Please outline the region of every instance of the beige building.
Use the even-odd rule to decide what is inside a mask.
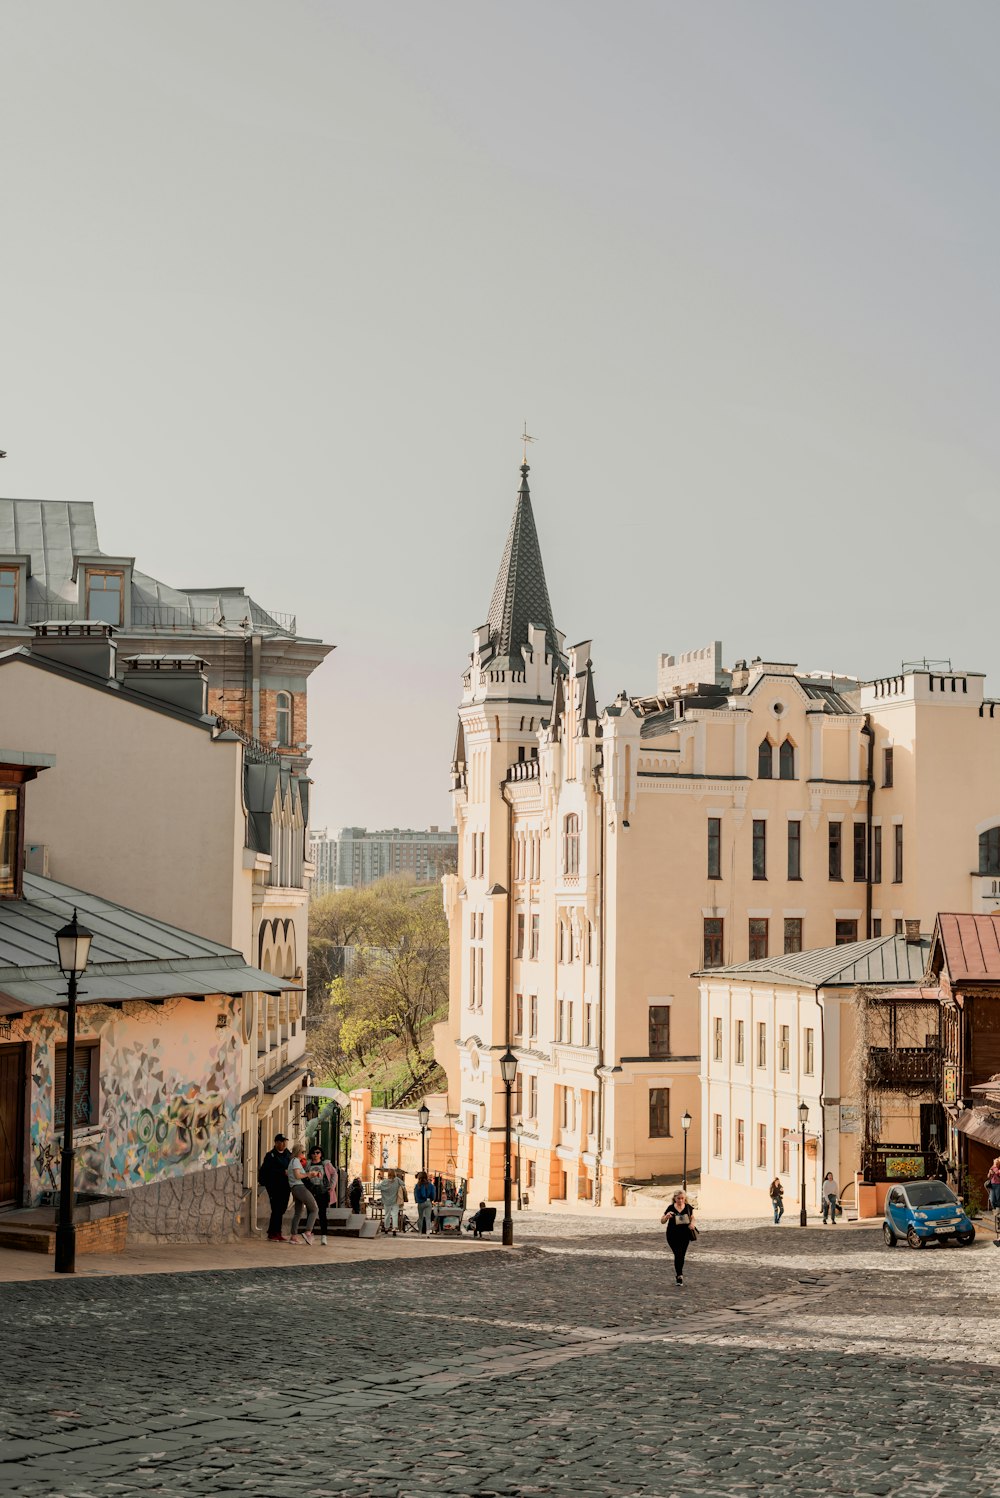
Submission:
[[[458,1170],[495,1199],[502,1184],[503,1093],[498,1060],[510,1043],[520,1061],[514,1109],[524,1122],[525,1183],[538,1199],[618,1199],[623,1181],[678,1171],[682,1159],[681,1114],[693,1114],[692,1157],[701,1150],[699,969],[900,933],[908,917],[929,928],[937,909],[987,909],[1000,902],[1000,731],[980,675],[925,661],[870,684],[760,659],[725,669],[718,643],[684,657],[659,656],[656,693],[596,707],[589,642],[567,649],[550,608],[525,468],[507,546],[485,624],[476,630],[461,701],[452,782],[459,846],[458,873],[444,881],[452,947],[450,1012],[436,1039],[458,1137]]]

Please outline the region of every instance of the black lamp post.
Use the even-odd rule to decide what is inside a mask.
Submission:
[[[683,1136],[683,1159],[682,1182],[683,1188],[686,1193],[688,1184],[687,1177],[687,1163],[688,1133],[690,1129],[692,1121],[691,1115],[686,1110],[682,1116],[681,1121]]]
[[[522,1210],[521,1164],[521,1145],[524,1129],[523,1123],[520,1119],[516,1126],[517,1147],[516,1168],[517,1209]]]
[[[806,1191],[805,1144],[805,1133],[808,1116],[808,1105],[804,1102],[800,1102],[798,1109],[801,1135],[800,1151],[801,1155],[801,1185],[800,1208],[800,1227],[807,1227]]]
[[[421,1132],[421,1171],[426,1172],[426,1132],[429,1121],[430,1113],[429,1109],[425,1101],[418,1110],[418,1116]]]
[[[502,1246],[513,1246],[513,1221],[511,1215],[511,1127],[512,1121],[511,1104],[512,1088],[517,1072],[517,1059],[509,1048],[500,1059],[500,1069],[505,1088],[504,1174],[504,1215],[502,1227]]]
[[[80,926],[75,908],[72,921],[56,933],[59,967],[68,983],[66,1058],[64,1093],[64,1122],[59,1207],[55,1243],[55,1272],[70,1273],[75,1271],[74,1172],[75,1070],[77,984],[85,971],[93,938],[91,933]]]

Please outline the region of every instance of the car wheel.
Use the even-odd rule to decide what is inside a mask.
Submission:
[[[956,1234],[956,1241],[961,1246],[968,1246],[974,1243],[976,1236],[975,1231],[970,1232],[964,1232]]]
[[[892,1247],[896,1246],[898,1241],[896,1236],[891,1230],[888,1224],[884,1222],[882,1226],[882,1231],[884,1240],[887,1246]]]
[[[925,1246],[925,1240],[920,1237],[912,1225],[907,1230],[907,1241],[911,1249],[923,1249]]]

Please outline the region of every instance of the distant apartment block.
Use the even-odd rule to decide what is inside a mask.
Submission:
[[[312,838],[312,857],[315,867],[313,894],[318,895],[332,890],[364,886],[389,876],[412,876],[418,884],[434,882],[457,867],[458,844],[456,827],[445,830],[433,826],[425,830],[395,828],[373,831],[360,827],[346,827],[333,832],[319,831]]]

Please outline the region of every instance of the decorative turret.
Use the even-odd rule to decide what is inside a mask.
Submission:
[[[529,642],[529,626],[533,624],[544,631],[546,648],[555,658],[561,657],[561,640],[554,625],[528,485],[529,464],[521,464],[521,481],[514,513],[488,613],[486,629],[494,655],[494,663],[502,669],[523,670],[523,649]]]

